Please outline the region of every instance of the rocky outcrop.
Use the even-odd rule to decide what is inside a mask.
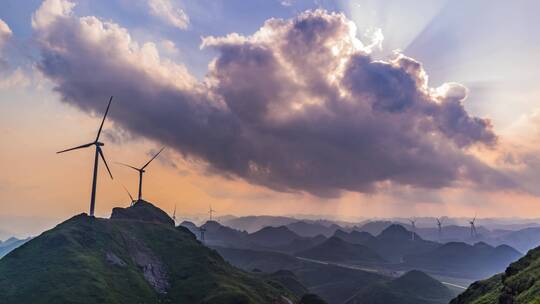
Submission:
[[[118,207],[113,209],[112,212],[111,219],[116,220],[120,219],[123,220],[134,220],[157,223],[165,224],[169,225],[174,226],[175,224],[172,218],[163,211],[152,204],[143,200],[138,200],[133,206],[126,208],[122,208]]]

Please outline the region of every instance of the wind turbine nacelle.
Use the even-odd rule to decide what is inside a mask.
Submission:
[[[95,144],[98,146],[104,146],[105,144],[101,142],[96,142]]]

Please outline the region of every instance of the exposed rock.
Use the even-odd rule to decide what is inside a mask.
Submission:
[[[125,262],[113,253],[109,252],[107,252],[106,255],[106,259],[109,264],[122,267],[126,267],[127,265]]]
[[[112,212],[111,219],[134,220],[149,222],[166,224],[173,226],[175,225],[174,220],[166,213],[152,204],[143,200],[138,200],[133,206],[126,208],[113,208]]]

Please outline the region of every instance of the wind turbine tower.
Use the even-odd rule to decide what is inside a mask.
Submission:
[[[174,209],[173,213],[172,218],[176,226],[176,203]]]
[[[436,218],[437,222],[438,230],[438,237],[440,241],[442,237],[442,218]]]
[[[99,160],[100,156],[112,180],[113,178],[112,174],[105,159],[102,148],[105,144],[99,141],[99,140],[103,126],[109,110],[113,98],[111,95],[104,115],[96,137],[94,141],[90,143],[71,148],[57,152],[57,154],[79,149],[95,146],[95,154],[94,161],[93,176],[91,192],[90,206],[89,215],[94,217],[95,203],[96,194],[97,178]]]
[[[475,226],[476,216],[470,221],[469,220],[470,227],[471,231],[470,229],[471,237],[473,238],[477,236],[477,231]]]
[[[138,200],[141,200],[142,198],[142,190],[143,174],[146,172],[145,169],[164,149],[166,147],[162,147],[159,152],[154,155],[149,161],[140,168],[135,167],[127,164],[122,163],[118,163],[124,166],[128,167],[135,170],[139,173],[139,185]]]
[[[209,220],[212,221],[213,219],[213,215],[216,211],[212,209],[212,208],[211,204],[208,212],[209,214]]]
[[[410,221],[412,228],[412,241],[416,240],[415,239],[415,234],[416,228],[415,223],[416,225],[416,221],[417,220],[413,219],[408,220]]]

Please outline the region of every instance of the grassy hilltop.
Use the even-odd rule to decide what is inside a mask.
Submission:
[[[270,304],[287,303],[285,297],[297,301],[294,296],[278,284],[269,284],[262,279],[235,268],[226,262],[214,251],[200,244],[186,228],[174,226],[172,221],[163,211],[144,201],[140,201],[132,207],[124,209],[115,208],[111,219],[94,218],[83,214],[75,216],[23,245],[0,260],[0,291],[2,303],[165,303],[213,303],[217,304],[266,303]]]

